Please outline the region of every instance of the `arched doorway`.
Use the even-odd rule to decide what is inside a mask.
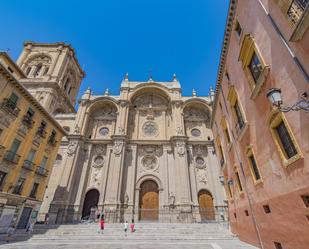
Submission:
[[[158,190],[158,186],[155,181],[149,180],[145,180],[141,185],[140,189],[140,193],[139,208],[140,206],[139,215],[139,219],[142,220],[147,220],[149,221],[154,220],[158,220],[159,197]]]
[[[213,201],[213,198],[210,192],[206,190],[201,190],[198,195],[199,205],[199,210],[201,218],[201,221],[214,220],[215,218],[215,213]]]
[[[97,207],[99,199],[99,191],[95,189],[92,189],[87,192],[85,197],[84,202],[83,208],[82,215],[83,218],[89,216],[90,216],[91,212],[91,208]]]

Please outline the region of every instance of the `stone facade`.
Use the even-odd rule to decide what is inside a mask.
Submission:
[[[181,214],[185,214],[187,223],[205,219],[226,218],[224,213],[215,212],[218,208],[226,205],[223,187],[220,181],[219,169],[214,147],[212,132],[210,128],[211,106],[211,101],[209,97],[185,97],[181,95],[181,86],[175,76],[172,82],[155,82],[151,79],[147,82],[131,82],[127,75],[121,84],[120,95],[116,96],[109,96],[108,90],[102,95],[92,95],[90,88],[82,95],[77,113],[55,115],[58,121],[69,134],[62,142],[52,174],[40,213],[42,219],[48,212],[51,222],[59,223],[79,221],[84,216],[92,215],[90,207],[98,207],[99,211],[104,210],[108,222],[108,213],[116,214],[114,221],[120,221],[124,219],[155,219],[161,221],[168,221],[165,214],[170,213],[175,214],[168,216],[169,221],[179,222],[184,221]],[[203,213],[202,208],[210,211],[211,215]]]
[[[308,224],[309,216],[309,185],[308,181],[309,171],[309,115],[304,110],[284,112],[270,104],[266,96],[269,89],[279,87],[282,91],[283,106],[291,106],[299,99],[301,94],[308,91],[309,55],[309,14],[308,1],[274,0],[266,0],[256,1],[242,0],[240,1],[231,1],[223,45],[212,118],[212,128],[218,154],[222,167],[222,172],[225,178],[225,185],[229,201],[229,207],[231,230],[243,240],[262,248],[307,249],[309,244],[309,228]]]

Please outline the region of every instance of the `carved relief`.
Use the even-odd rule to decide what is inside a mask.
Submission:
[[[143,157],[142,162],[142,166],[143,166],[145,170],[149,170],[151,171],[155,169],[157,165],[157,158],[155,156],[151,155],[147,155]]]
[[[136,99],[133,103],[133,105],[137,108],[146,109],[150,108],[154,108],[156,109],[161,108],[166,109],[168,106],[168,101],[164,98],[158,95],[149,94],[145,94],[136,98]]]
[[[204,159],[202,159],[204,158],[199,156],[195,158],[195,164],[197,168],[202,169],[206,168],[206,164]]]
[[[114,146],[113,151],[115,155],[119,156],[121,154],[123,147],[123,142],[121,141],[116,141],[114,144]]]
[[[68,146],[67,152],[68,156],[72,156],[74,153],[75,155],[75,153],[77,149],[78,141],[70,141],[69,145]]]
[[[116,107],[110,104],[107,104],[95,112],[91,115],[91,118],[99,120],[105,120],[103,119],[111,120],[115,120],[117,116],[117,111]]]
[[[176,146],[177,152],[180,156],[184,156],[185,152],[185,143],[181,141],[177,141],[179,142],[176,142]]]
[[[103,166],[104,164],[104,158],[101,156],[95,156],[93,160],[93,167],[95,168],[99,168]]]
[[[143,126],[142,128],[143,132],[146,136],[156,136],[158,133],[158,128],[156,123],[151,121],[147,121]]]
[[[106,145],[101,144],[97,144],[95,147],[95,149],[94,149],[96,154],[98,155],[105,154],[106,150]]]
[[[139,156],[152,155],[159,157],[161,156],[163,152],[162,147],[163,146],[155,145],[142,145],[144,146],[140,146],[138,152],[139,152]]]
[[[194,121],[209,121],[210,117],[209,113],[206,108],[202,108],[194,106],[190,106],[184,109],[184,118],[185,120]]]

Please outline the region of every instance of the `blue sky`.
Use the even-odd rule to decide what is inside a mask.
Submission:
[[[87,74],[79,91],[83,92],[89,85],[96,94],[103,93],[105,88],[109,87],[111,94],[118,94],[120,83],[125,73],[129,72],[129,79],[133,81],[147,81],[151,69],[154,80],[161,81],[170,81],[175,72],[183,88],[183,95],[191,95],[193,87],[197,90],[198,95],[208,95],[210,85],[214,86],[215,84],[229,0],[210,1],[206,0],[117,0],[87,1],[83,0],[67,1],[56,0],[50,1],[32,0],[28,1],[16,0],[1,0],[1,19],[5,21],[1,28],[0,50],[10,49],[9,54],[16,60],[23,47],[23,42],[27,40],[38,42],[52,42],[63,41],[70,44],[75,48],[79,62]]]

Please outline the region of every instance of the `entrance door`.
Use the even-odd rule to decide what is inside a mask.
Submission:
[[[21,215],[19,222],[17,226],[17,229],[25,229],[27,226],[32,210],[32,208],[26,207],[24,207],[24,208]]]
[[[213,202],[213,198],[210,192],[206,190],[201,190],[199,193],[199,207],[201,219],[203,221],[209,220],[213,220],[215,219],[215,215]]]
[[[86,194],[84,202],[82,214],[82,218],[89,217],[90,217],[91,212],[91,208],[97,208],[98,203],[99,199],[99,195],[100,195],[98,190],[94,189],[90,190],[89,190]]]
[[[158,220],[158,219],[159,197],[157,184],[153,181],[151,180],[147,180],[141,184],[140,197],[140,220]]]

